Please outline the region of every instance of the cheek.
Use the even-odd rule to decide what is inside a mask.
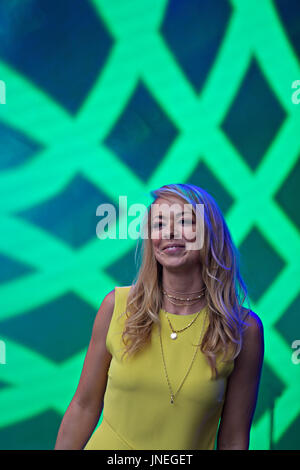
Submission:
[[[161,241],[161,236],[160,234],[156,234],[154,239],[152,235],[152,241],[153,247],[154,249],[158,249],[160,245]]]
[[[158,247],[163,237],[162,235],[162,231],[160,230],[152,229],[151,236],[152,242],[154,247]]]
[[[159,248],[160,240],[154,240],[153,238],[152,242],[153,246],[154,249],[158,249]]]
[[[191,242],[195,241],[196,237],[196,232],[195,227],[192,227],[188,226],[183,228],[183,237],[184,237],[186,241],[190,241]]]

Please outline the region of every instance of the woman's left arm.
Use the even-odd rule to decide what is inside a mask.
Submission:
[[[217,450],[248,450],[250,437],[250,429],[256,405],[264,354],[264,332],[262,323],[259,317],[254,312],[250,311],[245,321],[250,324],[244,332],[244,338],[242,348],[234,363],[234,369],[228,379],[226,392],[217,439]]]

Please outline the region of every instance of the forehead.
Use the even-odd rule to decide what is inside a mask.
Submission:
[[[152,204],[152,213],[153,217],[156,215],[173,213],[176,215],[182,214],[182,212],[187,213],[192,213],[192,205],[186,201],[178,197],[174,196],[171,196],[167,199],[160,197]]]

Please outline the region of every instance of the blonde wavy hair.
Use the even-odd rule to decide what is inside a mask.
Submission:
[[[206,190],[191,184],[168,184],[150,192],[154,200],[147,209],[145,222],[148,226],[149,233],[151,233],[151,206],[160,196],[168,200],[168,196],[176,197],[192,205],[194,212],[197,204],[204,204],[204,241],[203,246],[199,252],[199,261],[202,267],[202,280],[205,286],[205,303],[208,308],[208,326],[202,341],[197,345],[206,357],[212,372],[212,378],[218,378],[218,372],[216,362],[217,355],[223,352],[223,361],[230,361],[236,358],[241,350],[242,344],[243,332],[247,325],[245,318],[249,311],[242,306],[246,298],[249,304],[247,289],[240,272],[239,263],[239,253],[233,242],[227,225],[220,209],[213,197]],[[125,311],[121,315],[127,315],[122,336],[122,341],[125,346],[122,358],[126,355],[132,356],[150,340],[153,323],[160,323],[159,312],[162,307],[163,300],[162,287],[162,266],[155,257],[151,238],[143,238],[138,271],[128,295]]]

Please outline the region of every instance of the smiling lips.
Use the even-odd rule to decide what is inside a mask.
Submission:
[[[185,245],[177,243],[172,243],[174,244],[169,244],[165,247],[161,250],[167,253],[176,253],[182,250],[185,246]]]
[[[184,247],[185,245],[181,243],[178,243],[174,242],[176,243],[170,243],[163,248],[164,251],[166,248],[175,247]]]

